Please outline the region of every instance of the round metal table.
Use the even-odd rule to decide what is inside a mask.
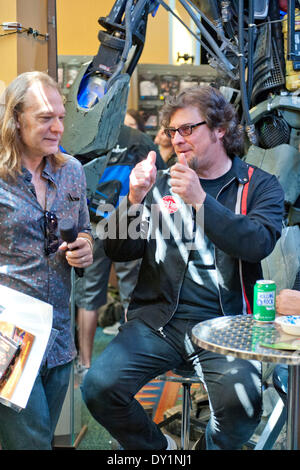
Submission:
[[[192,328],[192,337],[194,342],[202,348],[222,354],[249,360],[257,360],[261,362],[268,362],[283,363],[288,365],[289,379],[288,378],[287,417],[287,448],[293,450],[300,450],[300,433],[298,428],[300,421],[300,351],[294,351],[274,349],[262,346],[261,343],[267,343],[271,344],[275,342],[282,341],[283,334],[280,328],[274,323],[260,323],[253,319],[252,315],[235,315],[233,316],[221,317],[199,323]],[[283,337],[292,338],[289,334]]]

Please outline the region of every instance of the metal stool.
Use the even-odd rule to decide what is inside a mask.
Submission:
[[[173,369],[170,375],[164,374],[156,378],[159,380],[168,381],[177,383],[181,383],[183,389],[182,404],[182,413],[178,412],[162,421],[158,425],[160,428],[169,424],[178,418],[182,417],[181,422],[181,450],[189,450],[190,432],[190,426],[191,422],[204,431],[207,423],[201,422],[201,420],[190,417],[191,403],[190,389],[193,384],[202,382],[191,367],[186,369]],[[250,439],[245,447],[255,450],[271,450],[285,422],[286,416],[286,410],[283,402],[280,397],[270,416],[256,444]],[[263,387],[267,387],[267,381],[273,371],[274,366],[264,365],[262,379]]]
[[[260,434],[257,442],[255,444],[251,438],[245,446],[255,450],[272,450],[275,443],[279,435],[282,430],[286,420],[286,407],[284,401],[279,397],[265,425]],[[263,391],[269,388],[274,388],[279,394],[279,390],[274,387],[274,383],[275,369],[275,364],[262,364],[262,387]],[[269,379],[273,374],[273,378],[271,384]]]
[[[158,424],[160,428],[169,424],[176,419],[181,417],[181,450],[189,450],[190,434],[190,424],[193,423],[197,426],[205,430],[206,424],[202,423],[200,420],[192,418],[190,415],[191,405],[191,398],[190,391],[192,384],[201,383],[201,381],[192,368],[188,368],[186,369],[174,369],[171,371],[172,375],[163,374],[158,377],[159,380],[168,381],[176,383],[181,383],[183,389],[182,400],[182,412],[175,413],[174,415],[164,420]]]

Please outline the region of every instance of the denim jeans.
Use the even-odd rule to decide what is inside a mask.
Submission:
[[[0,404],[0,442],[4,450],[51,450],[53,437],[67,390],[69,382],[71,367],[71,362],[67,364],[49,369],[45,365],[41,370],[36,379],[26,407],[26,408],[18,412],[11,408],[4,405]]]
[[[274,386],[281,398],[286,405],[287,401],[288,379],[288,366],[285,364],[277,364],[273,372],[273,382]]]
[[[160,374],[176,367],[182,367],[184,362],[192,363],[197,373],[203,380],[208,393],[211,410],[211,417],[206,432],[206,444],[208,449],[239,449],[250,438],[258,424],[261,416],[261,368],[258,362],[231,358],[198,348],[192,342],[188,334],[195,322],[171,322],[162,330],[165,337],[151,329],[140,320],[134,319],[122,325],[118,334],[95,361],[86,376],[83,385],[83,397],[92,415],[120,444],[124,449],[131,450],[145,449],[150,450],[162,450],[166,448],[166,440],[160,429],[148,416],[139,402],[133,397],[147,383]],[[185,324],[184,331],[176,326]]]

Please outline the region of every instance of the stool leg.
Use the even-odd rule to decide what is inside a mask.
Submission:
[[[191,404],[190,389],[191,385],[190,384],[186,384],[182,383],[183,391],[183,397],[182,410],[181,433],[181,449],[184,450],[188,450],[189,446],[190,436],[190,412]]]

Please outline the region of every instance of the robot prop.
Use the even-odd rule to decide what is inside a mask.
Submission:
[[[198,28],[199,34],[194,33],[188,26],[184,25],[206,51],[208,64],[217,71],[217,78],[214,84],[230,99],[237,109],[247,136],[244,159],[276,175],[281,183],[286,195],[286,221],[288,225],[298,225],[300,221],[300,96],[300,9],[299,0],[234,0],[225,1],[215,0],[178,0]],[[154,16],[159,5],[182,21],[163,0],[116,0],[108,16],[99,18],[99,23],[104,29],[99,32],[100,47],[97,54],[90,63],[83,65],[69,92],[66,105],[67,113],[62,147],[69,153],[78,157],[84,165],[88,184],[88,197],[92,197],[96,190],[99,177],[104,170],[110,151],[117,142],[120,128],[125,116],[130,77],[136,66],[144,46],[148,15]]]

